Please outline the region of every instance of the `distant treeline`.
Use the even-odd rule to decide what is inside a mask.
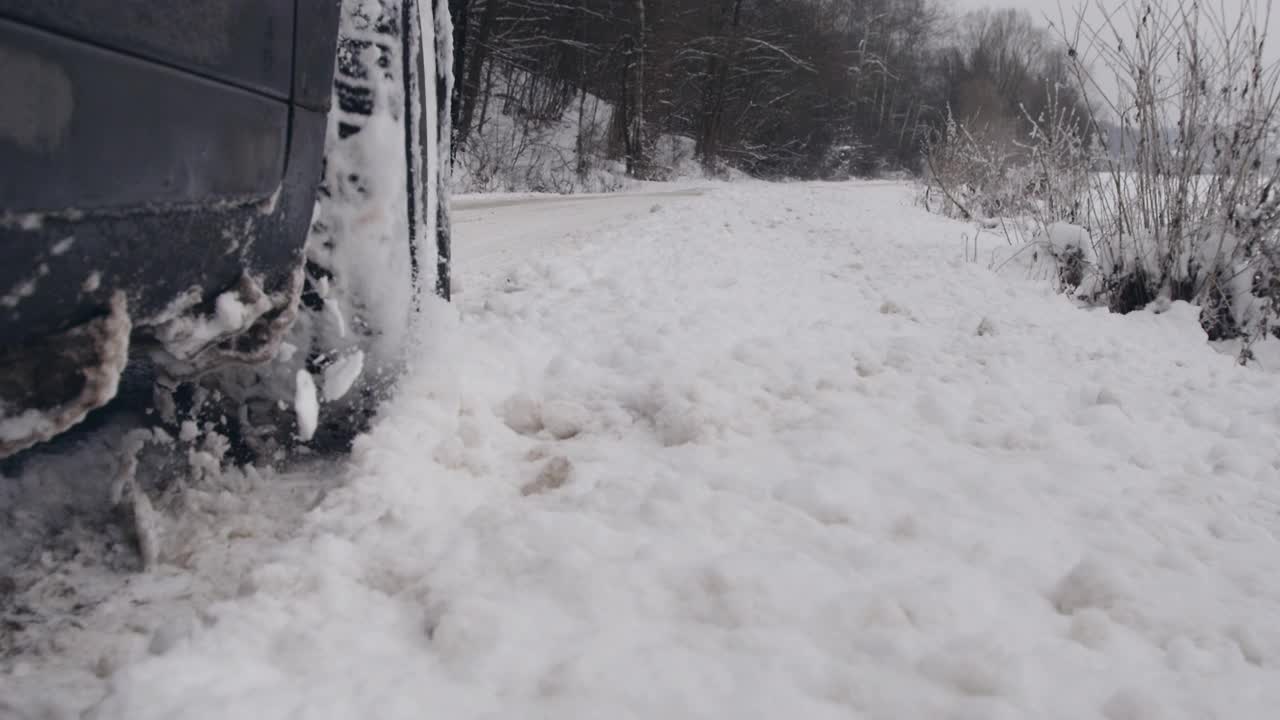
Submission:
[[[1071,91],[1065,71],[1066,48],[1028,15],[1007,11],[958,14],[929,0],[449,0],[455,19],[455,70],[458,78],[454,110],[456,147],[464,147],[492,111],[516,112],[530,124],[562,118],[586,93],[607,101],[616,109],[609,148],[638,177],[649,172],[649,148],[660,133],[693,138],[699,160],[712,173],[730,166],[761,177],[820,177],[919,169],[923,142],[953,114],[971,127],[1015,135],[1027,129],[1026,119],[1049,107],[1048,95]],[[521,77],[516,86],[494,78]]]

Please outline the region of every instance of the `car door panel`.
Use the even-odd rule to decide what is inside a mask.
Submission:
[[[282,99],[288,99],[292,83],[294,0],[183,0],[177,3],[160,0],[0,0],[0,16],[37,26],[85,42],[170,65]],[[329,0],[297,0],[301,13],[317,12],[308,5],[322,6]]]
[[[283,175],[289,130],[289,107],[285,102],[6,20],[0,20],[0,95],[7,104],[0,114],[0,206],[10,213],[87,212],[106,209],[155,208],[191,203],[234,202],[265,198],[276,191]]]

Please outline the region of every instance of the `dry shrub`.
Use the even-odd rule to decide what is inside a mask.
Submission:
[[[1118,312],[1128,312],[1158,301],[1186,300],[1202,306],[1202,324],[1211,339],[1256,338],[1274,330],[1280,298],[1274,291],[1280,263],[1280,203],[1275,186],[1280,174],[1280,160],[1273,151],[1280,101],[1280,73],[1265,59],[1266,9],[1247,0],[1238,16],[1185,0],[1142,0],[1126,6],[1128,23],[1119,24],[1113,12],[1102,25],[1092,26],[1081,17],[1071,42],[1074,73],[1087,94],[1120,125],[1108,140],[1107,173],[1096,175],[1088,201],[1088,222],[1098,249],[1099,299]],[[1086,44],[1097,65],[1115,77],[1119,92],[1101,92],[1101,72],[1090,72],[1082,51]]]
[[[1188,301],[1202,307],[1201,325],[1212,340],[1244,338],[1243,362],[1253,341],[1280,331],[1280,159],[1275,151],[1280,107],[1280,69],[1265,60],[1266,8],[1248,0],[1239,15],[1209,10],[1193,0],[1137,0],[1119,10],[1104,7],[1105,22],[1092,26],[1083,12],[1077,15],[1073,32],[1062,32],[1070,75],[1090,110],[1084,130],[1065,107],[1028,121],[1029,137],[995,147],[952,119],[929,147],[930,191],[945,197],[943,212],[992,224],[995,217],[1013,216],[1034,229],[1030,233],[1061,263],[1072,281],[1062,283],[1087,299],[1123,313],[1170,301]],[[1070,223],[1083,231],[1090,247],[1052,241],[1053,223]]]

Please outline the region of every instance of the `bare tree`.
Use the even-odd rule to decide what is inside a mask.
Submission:
[[[465,51],[468,55],[465,62],[465,73],[459,85],[454,134],[455,142],[460,145],[465,143],[473,125],[476,108],[480,98],[482,79],[487,61],[493,49],[492,37],[502,0],[467,0],[466,5],[466,15],[461,24],[467,39]],[[483,9],[478,15],[474,12],[474,6],[483,3]],[[469,23],[474,17],[474,29]]]
[[[625,156],[627,172],[631,177],[648,178],[648,168],[645,129],[645,105],[644,101],[645,79],[645,47],[646,43],[645,0],[629,0],[632,30],[626,41],[626,66],[623,97],[623,117],[625,121]]]

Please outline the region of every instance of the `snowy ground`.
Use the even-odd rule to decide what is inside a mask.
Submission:
[[[458,216],[458,308],[431,311],[419,365],[374,433],[362,441],[341,485],[314,498],[339,470],[301,468],[286,477],[257,479],[243,504],[223,511],[237,531],[211,531],[186,544],[185,562],[124,584],[38,648],[0,661],[0,718],[185,718],[992,718],[1274,718],[1280,689],[1280,375],[1240,367],[1207,346],[1192,308],[1122,317],[1077,309],[1039,283],[997,275],[962,259],[963,226],[914,209],[908,188],[892,184],[742,184],[620,204],[497,207],[484,199]]]

